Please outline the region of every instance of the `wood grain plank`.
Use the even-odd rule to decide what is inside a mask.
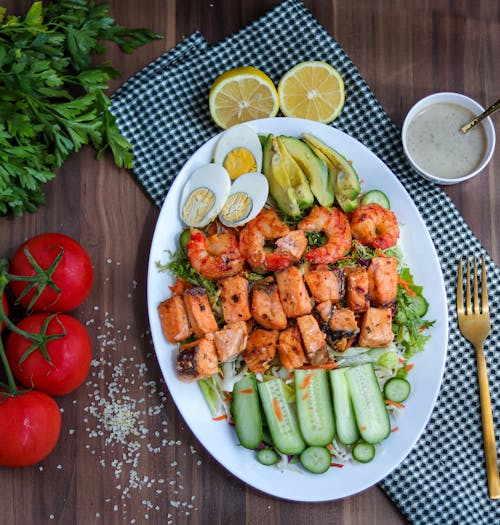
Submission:
[[[93,339],[95,360],[88,383],[72,394],[57,400],[63,410],[63,433],[54,453],[38,466],[21,469],[0,468],[0,505],[3,522],[13,525],[28,523],[74,525],[138,523],[187,524],[295,524],[328,522],[341,525],[406,523],[404,517],[377,486],[339,501],[315,504],[294,503],[266,496],[238,480],[209,456],[185,424],[164,385],[150,340],[145,289],[148,252],[158,212],[129,172],[116,168],[108,155],[99,162],[90,148],[85,148],[62,168],[57,178],[46,187],[47,205],[31,215],[15,218],[0,218],[0,243],[3,255],[11,256],[25,238],[46,231],[62,231],[80,240],[88,249],[94,264],[96,279],[90,298],[74,314],[85,323]],[[317,2],[306,0],[305,5],[343,47],[395,123],[401,127],[405,115],[413,103],[430,92],[448,90],[461,91],[485,105],[497,98],[500,74],[496,53],[500,46],[500,4],[492,0],[464,1],[332,0]],[[126,57],[112,45],[102,59],[110,59],[124,76],[112,82],[112,91],[137,71],[195,31],[201,31],[212,44],[238,30],[279,4],[279,0],[208,1],[110,0],[112,14],[122,25],[147,27],[167,36]],[[495,261],[500,263],[499,230],[500,185],[495,174],[500,162],[498,148],[490,165],[477,179],[445,189]],[[119,435],[111,430],[112,423],[128,413],[133,424],[121,443]],[[2,5],[20,14],[32,3],[28,0],[5,0]]]

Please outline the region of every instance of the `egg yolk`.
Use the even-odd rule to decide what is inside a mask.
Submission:
[[[190,226],[197,227],[205,220],[207,215],[212,209],[215,203],[215,195],[209,188],[198,188],[191,193],[187,199],[182,212],[183,221]]]
[[[237,147],[228,153],[224,160],[223,166],[228,172],[233,181],[241,175],[257,171],[257,166],[255,158],[249,150],[243,147]]]
[[[220,215],[228,222],[235,222],[243,220],[252,212],[253,202],[249,195],[241,192],[230,195]]]

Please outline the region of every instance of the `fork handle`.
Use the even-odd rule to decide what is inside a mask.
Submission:
[[[490,498],[495,499],[500,499],[500,481],[493,420],[489,387],[485,357],[482,345],[477,345],[476,350],[478,374],[480,402],[481,410],[486,467],[488,484],[488,490]]]

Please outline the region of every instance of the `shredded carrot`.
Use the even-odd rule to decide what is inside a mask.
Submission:
[[[277,399],[275,398],[273,398],[273,406],[276,416],[279,421],[282,421],[283,419],[283,415]]]
[[[343,468],[344,466],[343,464],[339,463],[331,463],[331,467]]]
[[[303,396],[302,395],[302,400],[306,400],[309,396],[309,392],[305,392]]]
[[[250,388],[246,389],[240,390],[240,393],[245,394],[250,394],[254,392],[254,389],[253,388]]]
[[[382,250],[378,248],[374,250],[376,251],[375,252],[378,256],[383,257],[388,257],[388,255]]]
[[[331,452],[333,452],[334,448],[332,444],[330,443],[325,447]]]
[[[413,363],[406,365],[405,370],[407,371],[405,372],[409,372],[413,369],[414,365]]]
[[[227,419],[227,414],[223,414],[219,416],[213,418],[214,421],[219,421]]]
[[[395,432],[399,430],[399,427],[393,427],[395,428],[391,429],[391,432]]]
[[[311,381],[313,376],[313,372],[311,371],[310,373],[306,375],[306,376],[299,387],[301,390],[306,389],[309,384]]]
[[[301,370],[325,369],[334,369],[338,368],[338,364],[333,362],[331,362],[324,364],[315,366],[305,365],[300,367]]]
[[[410,283],[409,283],[400,276],[398,274],[398,283],[405,289],[406,293],[412,297],[416,297],[416,293],[409,287],[411,286]]]
[[[367,427],[366,426],[362,426],[359,428],[363,431],[367,430]]]
[[[389,400],[386,399],[385,402],[386,404],[395,406],[399,408],[405,408],[405,405],[402,403],[397,402]]]

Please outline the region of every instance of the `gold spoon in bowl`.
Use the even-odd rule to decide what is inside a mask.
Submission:
[[[485,118],[489,116],[500,108],[500,99],[499,99],[482,113],[476,117],[468,123],[461,127],[460,129],[464,134]]]

